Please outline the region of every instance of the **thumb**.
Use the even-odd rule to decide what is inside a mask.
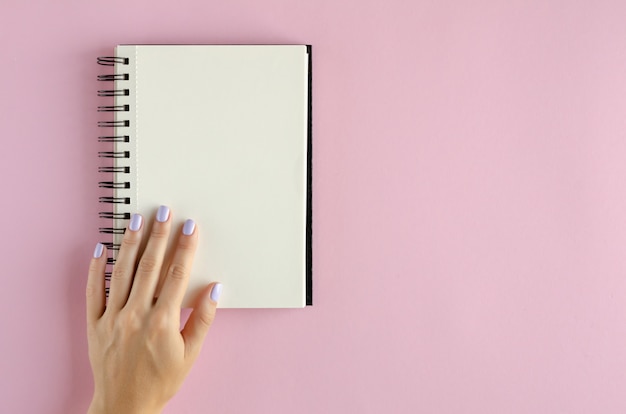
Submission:
[[[196,304],[186,324],[181,333],[183,337],[185,344],[186,355],[195,358],[200,351],[206,335],[215,318],[217,303],[222,291],[222,283],[212,283],[200,293]]]

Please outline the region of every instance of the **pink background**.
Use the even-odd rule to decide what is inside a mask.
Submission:
[[[97,55],[110,55],[116,43],[311,43],[314,48],[314,239],[315,307],[303,310],[221,310],[201,356],[182,389],[164,412],[176,413],[626,413],[626,23],[626,3],[617,1],[307,1],[87,1],[61,2],[4,0],[0,8],[0,104],[2,185],[0,323],[0,413],[84,413],[93,391],[84,330],[84,287],[87,264],[98,237],[97,113]]]

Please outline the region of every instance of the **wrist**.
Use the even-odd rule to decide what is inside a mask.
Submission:
[[[94,396],[87,412],[87,414],[161,414],[163,407],[158,408],[150,407],[148,403],[141,407],[134,407],[130,404],[106,404],[103,400],[99,399]]]

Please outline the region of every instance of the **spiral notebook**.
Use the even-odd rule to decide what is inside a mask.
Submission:
[[[98,122],[103,132],[99,139],[104,147],[99,156],[112,162],[99,168],[104,177],[99,186],[111,189],[110,195],[99,200],[112,208],[100,213],[101,218],[113,221],[110,227],[100,228],[113,239],[106,241],[112,252],[112,264],[130,214],[137,212],[151,218],[160,204],[170,206],[176,229],[186,218],[194,218],[200,229],[200,242],[184,304],[190,306],[200,288],[213,281],[220,281],[225,286],[218,306],[231,308],[302,307],[312,304],[311,241],[311,47],[307,45],[120,45],[115,48],[115,56],[99,58],[98,63],[113,70],[98,77],[101,84],[99,95],[105,100],[98,111],[111,113],[113,119]]]

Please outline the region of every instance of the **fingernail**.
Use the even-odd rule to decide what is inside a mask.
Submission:
[[[97,243],[97,244],[94,251],[93,257],[95,258],[99,258],[102,256],[104,247],[103,244],[99,243]]]
[[[133,214],[130,221],[129,225],[129,229],[132,231],[137,231],[140,229],[142,222],[142,216],[138,214]]]
[[[158,222],[164,222],[168,220],[170,211],[168,207],[163,205],[158,208],[156,218]]]
[[[195,227],[195,223],[193,220],[189,219],[185,221],[183,228],[183,234],[185,235],[189,235],[193,234]]]
[[[212,300],[216,302],[218,301],[220,296],[221,296],[222,291],[222,287],[223,287],[221,283],[218,283],[214,285],[211,291],[210,297],[211,299]]]

